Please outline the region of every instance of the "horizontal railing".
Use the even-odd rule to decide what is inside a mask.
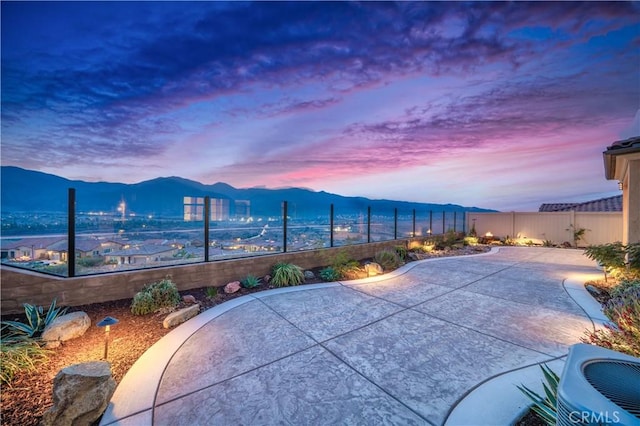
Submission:
[[[271,210],[280,210],[279,216],[244,217],[240,219],[212,221],[211,197],[202,197],[201,210],[190,217],[178,218],[147,216],[126,216],[124,202],[118,218],[111,214],[76,212],[76,190],[72,187],[68,191],[68,207],[65,230],[61,220],[54,220],[53,232],[60,238],[56,240],[42,228],[40,238],[30,238],[33,243],[30,248],[28,237],[12,258],[3,243],[3,263],[58,276],[69,277],[197,263],[270,254],[335,247],[441,234],[451,230],[465,232],[465,212],[461,211],[401,210],[397,208],[384,210],[365,205],[358,206],[358,214],[340,211],[333,204],[317,210],[317,217],[298,218],[297,206],[285,200]],[[42,238],[50,238],[50,244],[44,246]]]

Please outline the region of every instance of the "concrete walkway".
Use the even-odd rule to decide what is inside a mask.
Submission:
[[[210,309],[172,331],[144,354],[120,383],[100,425],[259,425],[412,424],[431,425],[454,424],[505,424],[526,407],[526,401],[514,385],[540,381],[538,363],[551,361],[559,369],[570,345],[578,343],[586,330],[595,327],[587,311],[599,311],[590,301],[579,283],[600,274],[581,251],[549,248],[504,247],[482,255],[435,259],[411,263],[388,275],[360,280],[272,290],[245,296]],[[578,284],[568,289],[566,279]]]

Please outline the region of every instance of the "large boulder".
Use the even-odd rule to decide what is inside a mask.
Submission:
[[[199,312],[200,305],[196,304],[179,310],[170,314],[164,319],[163,323],[163,327],[168,329],[175,326],[180,324],[197,315]]]
[[[42,426],[89,425],[96,421],[105,410],[116,388],[116,383],[111,374],[110,364],[105,361],[93,361],[72,365],[64,368],[54,377],[53,390],[53,406],[45,412],[41,422]]]
[[[371,262],[364,265],[365,269],[366,272],[368,277],[379,275],[384,273],[383,269],[380,264],[373,262]]]
[[[224,288],[224,292],[228,294],[231,294],[236,292],[240,290],[241,289],[241,285],[240,281],[235,281],[228,283]]]
[[[91,323],[89,316],[83,311],[66,314],[55,318],[44,330],[41,336],[47,348],[54,348],[60,346],[60,343],[84,335],[89,328]]]

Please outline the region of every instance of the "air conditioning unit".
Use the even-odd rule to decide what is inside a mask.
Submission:
[[[586,344],[576,344],[571,347],[558,387],[558,412],[557,425],[562,426],[603,425],[640,426],[640,359],[600,347]]]

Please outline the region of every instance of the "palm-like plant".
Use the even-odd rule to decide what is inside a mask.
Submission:
[[[544,393],[544,397],[531,390],[531,389],[523,385],[516,387],[535,403],[530,409],[537,414],[548,426],[555,426],[557,419],[557,390],[560,379],[558,375],[554,372],[545,364],[540,366],[545,378],[545,382],[543,382]]]

